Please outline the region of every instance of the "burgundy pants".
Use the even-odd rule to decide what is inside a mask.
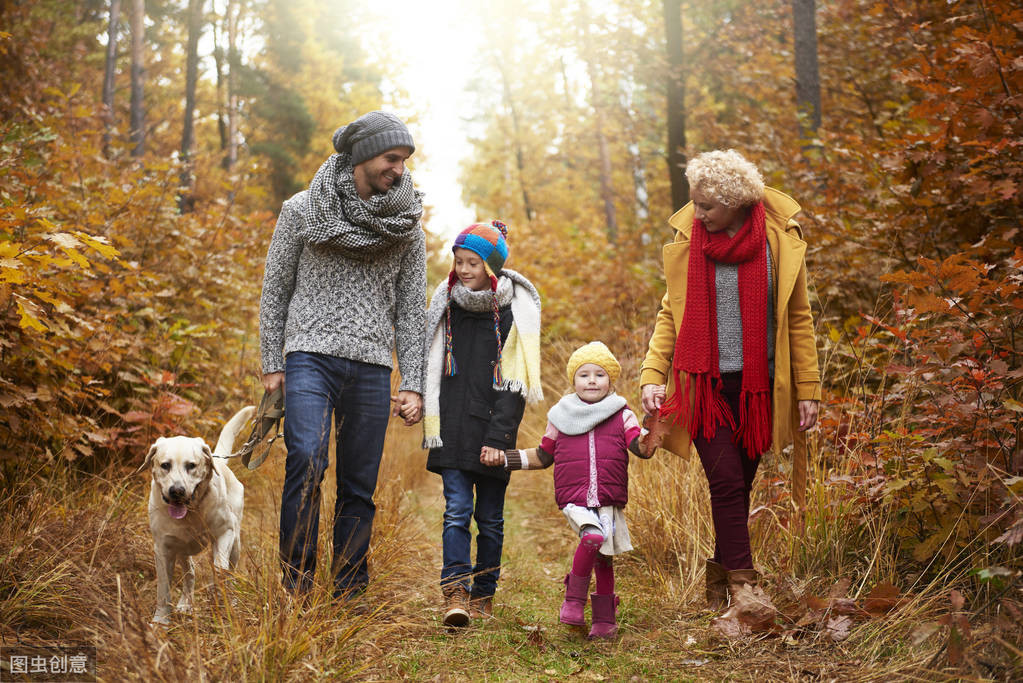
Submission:
[[[713,560],[723,565],[727,570],[752,569],[753,565],[748,524],[751,489],[760,460],[760,454],[751,459],[745,450],[734,442],[734,432],[729,426],[719,426],[713,438],[709,440],[702,437],[693,438],[693,442],[699,454],[709,485],[713,522],[715,534],[715,551]],[[738,424],[740,391],[742,372],[723,373],[723,394],[731,410],[734,421]]]

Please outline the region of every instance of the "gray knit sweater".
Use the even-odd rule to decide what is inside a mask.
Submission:
[[[260,339],[263,374],[283,371],[285,354],[295,351],[315,352],[392,368],[392,352],[396,346],[398,363],[402,378],[400,389],[422,393],[422,377],[426,301],[425,238],[421,230],[416,239],[364,261],[346,257],[330,246],[307,244],[299,236],[306,191],[302,191],[284,202],[268,251],[260,307]]]
[[[743,370],[743,334],[741,312],[739,303],[738,264],[715,263],[715,277],[719,358],[719,371],[723,373]],[[773,377],[775,311],[772,274],[774,269],[769,242],[766,247],[768,301],[766,324],[768,365],[769,375]]]

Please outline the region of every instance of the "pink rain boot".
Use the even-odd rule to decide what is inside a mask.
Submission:
[[[610,639],[616,636],[618,630],[616,620],[616,615],[618,600],[617,596],[613,594],[604,595],[598,594],[591,594],[592,625],[588,638]]]
[[[566,576],[564,583],[566,587],[565,598],[560,610],[559,621],[564,624],[579,626],[585,626],[585,619],[584,612],[590,580],[589,576],[578,576],[570,572]]]

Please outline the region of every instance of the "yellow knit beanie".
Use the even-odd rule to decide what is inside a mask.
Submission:
[[[567,372],[570,383],[574,383],[575,374],[582,365],[591,363],[605,369],[612,384],[617,380],[621,371],[621,366],[608,347],[600,341],[593,341],[575,350],[570,357],[567,366]]]

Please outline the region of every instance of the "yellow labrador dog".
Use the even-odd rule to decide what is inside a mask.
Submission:
[[[157,579],[157,604],[153,622],[167,624],[170,620],[170,590],[173,580],[175,563],[180,563],[184,571],[182,593],[176,609],[184,613],[191,610],[195,576],[192,557],[211,545],[215,569],[234,569],[240,554],[240,536],[243,508],[244,487],[227,465],[227,461],[213,456],[226,456],[232,453],[235,438],[254,413],[254,407],[247,406],[234,415],[223,428],[214,451],[200,438],[177,436],[157,439],[149,451],[141,468],[152,465],[152,480],[148,508],[151,531],[154,539]]]

